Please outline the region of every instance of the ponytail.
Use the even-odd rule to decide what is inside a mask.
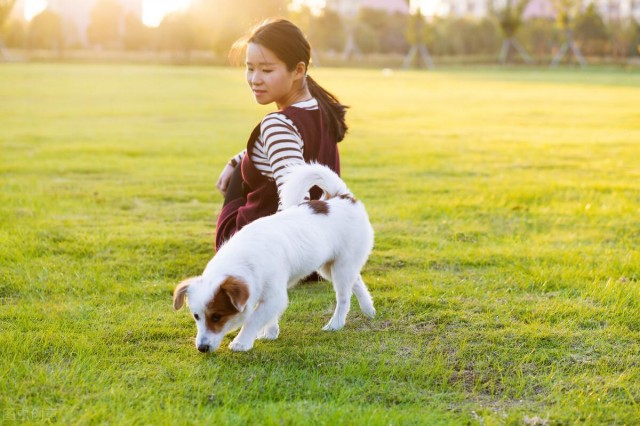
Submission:
[[[335,137],[336,143],[342,141],[348,129],[348,127],[345,121],[345,116],[348,106],[342,105],[335,96],[319,85],[311,76],[307,75],[306,78],[309,90],[312,96],[317,99],[321,111],[325,122],[328,127],[330,134]]]

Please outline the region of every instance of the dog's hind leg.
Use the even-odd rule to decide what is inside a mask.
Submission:
[[[316,271],[320,276],[326,280],[333,282],[332,274],[331,272],[333,264],[333,260],[323,265]]]
[[[376,313],[373,303],[372,298],[367,288],[360,275],[358,275],[353,287],[353,291],[358,301],[361,310],[366,316],[370,318],[374,318]]]
[[[358,275],[354,274],[353,266],[348,265],[333,265],[331,272],[331,276],[334,289],[336,293],[336,307],[333,315],[328,324],[322,329],[326,331],[340,330],[344,325],[346,321],[346,317],[350,308],[350,301],[354,284]]]

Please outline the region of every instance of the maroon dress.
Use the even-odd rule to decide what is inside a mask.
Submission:
[[[271,215],[277,211],[279,198],[276,185],[274,179],[265,176],[256,168],[251,159],[253,147],[260,133],[260,124],[253,131],[247,142],[247,151],[243,158],[241,165],[242,178],[245,189],[246,196],[238,198],[227,203],[223,208],[218,218],[215,238],[216,250],[236,232],[249,223],[259,218]],[[339,155],[335,138],[330,135],[327,128],[323,123],[323,118],[320,110],[307,110],[291,106],[279,112],[291,120],[298,130],[304,143],[303,156],[306,163],[315,162],[326,165],[340,175],[340,168]],[[322,194],[321,190],[316,187],[310,191],[311,199],[318,199]]]

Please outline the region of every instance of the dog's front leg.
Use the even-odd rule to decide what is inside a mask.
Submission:
[[[278,338],[279,332],[279,325],[277,319],[267,324],[259,333],[257,339],[274,340]]]
[[[252,349],[259,332],[265,328],[265,326],[275,323],[277,327],[277,320],[286,307],[288,302],[287,296],[285,291],[284,295],[275,296],[271,296],[266,300],[260,303],[252,314],[247,320],[234,340],[230,343],[229,348],[233,351],[247,351]]]

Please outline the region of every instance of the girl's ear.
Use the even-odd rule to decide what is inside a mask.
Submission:
[[[296,66],[295,70],[296,76],[295,74],[296,79],[298,79],[304,77],[306,74],[307,68],[304,62],[300,61]]]

